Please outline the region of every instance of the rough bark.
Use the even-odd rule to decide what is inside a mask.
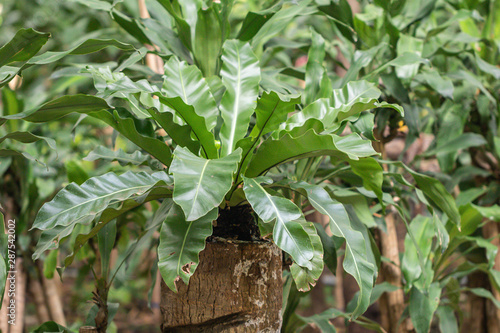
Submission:
[[[97,328],[96,328],[92,326],[83,326],[79,328],[79,333],[96,333],[98,332]]]
[[[207,243],[206,248],[200,254],[200,263],[187,286],[181,282],[177,282],[178,294],[172,292],[162,280],[162,297],[160,307],[162,314],[162,332],[279,332],[281,327],[282,287],[282,252],[271,242],[219,241]]]

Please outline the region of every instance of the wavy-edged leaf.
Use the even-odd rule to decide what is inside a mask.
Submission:
[[[323,62],[325,57],[325,42],[322,36],[312,29],[311,28],[312,39],[308,54],[308,58],[306,66],[305,79],[305,86],[303,98],[305,105],[308,105],[319,98],[329,98],[332,94],[332,86],[326,70],[323,66]]]
[[[211,158],[218,158],[218,152],[216,147],[214,134],[206,128],[205,119],[197,114],[196,113],[193,107],[185,103],[180,97],[170,98],[163,96],[161,93],[157,92],[153,94],[158,97],[160,103],[174,110],[179,117],[188,125],[189,125],[196,140],[200,142],[200,143],[204,157]],[[169,133],[169,135],[174,135],[174,133]],[[168,127],[164,129],[167,131]]]
[[[87,155],[83,160],[89,161],[104,160],[111,161],[115,161],[119,162],[122,166],[130,164],[137,165],[154,164],[154,163],[150,156],[144,154],[138,150],[131,153],[127,153],[120,148],[117,150],[112,150],[106,147],[102,146],[98,146]],[[156,168],[159,166],[153,166]]]
[[[326,190],[319,186],[300,182],[301,183],[292,184],[292,188],[301,189],[305,190],[308,199],[312,206],[320,213],[329,217],[330,221],[330,229],[334,236],[345,239],[346,248],[343,266],[346,272],[354,277],[360,289],[357,305],[352,314],[351,318],[355,319],[365,312],[370,304],[370,299],[374,281],[377,274],[376,269],[367,259],[366,243],[361,232],[355,230],[352,226],[344,206],[331,198]]]
[[[254,37],[259,30],[275,13],[279,9],[277,5],[272,7],[258,12],[253,12],[251,11],[247,13],[243,21],[240,29],[236,38],[242,41],[248,41]]]
[[[299,291],[307,292],[308,291],[315,286],[324,269],[324,251],[321,240],[313,223],[303,220],[299,222],[309,236],[313,247],[313,257],[310,261],[312,268],[301,267],[297,263],[293,263],[290,269],[292,276]]]
[[[41,140],[45,141],[50,148],[54,150],[58,150],[56,148],[56,143],[54,139],[46,137],[40,136],[35,135],[29,132],[25,132],[15,131],[17,132],[13,132],[9,133],[2,137],[0,137],[0,144],[7,139],[15,140],[24,143],[33,143]]]
[[[37,54],[43,45],[48,41],[50,34],[36,31],[30,28],[31,29],[22,29],[18,30],[13,38],[7,43],[0,48],[0,67],[13,62],[27,61]]]
[[[269,223],[275,220],[273,232],[273,239],[277,246],[291,255],[294,261],[300,266],[312,270],[313,266],[311,260],[315,254],[311,238],[303,225],[304,218],[299,208],[291,201],[285,198],[271,195],[265,190],[261,183],[271,184],[272,180],[268,177],[249,178],[243,177],[244,184],[243,189],[247,199],[256,213],[265,223]],[[316,231],[313,226],[314,232],[316,236]]]
[[[244,43],[236,40],[229,40],[224,43],[222,57],[223,62],[221,71],[222,81],[226,89],[221,101],[220,108],[223,122],[220,133],[221,145],[221,156],[229,155],[236,148],[236,143],[246,135],[252,114],[255,108],[258,95],[260,76],[259,62],[248,43]]]
[[[52,52],[50,51],[34,57],[29,60],[21,66],[6,66],[0,69],[0,88],[13,78],[16,74],[20,74],[24,70],[34,65],[48,64],[59,60],[68,55],[82,55],[96,52],[111,46],[126,51],[134,51],[136,50],[132,45],[120,42],[113,39],[89,39],[67,51],[59,52]]]
[[[281,31],[297,16],[303,15],[308,13],[307,7],[311,2],[311,0],[305,0],[295,4],[282,8],[277,12],[268,20],[261,26],[257,33],[253,36],[252,41],[252,45],[256,50],[261,48],[266,42],[277,34]]]
[[[156,122],[164,129],[173,142],[179,146],[188,148],[193,154],[198,155],[200,151],[201,146],[199,141],[194,140],[191,136],[191,126],[187,125],[181,125],[177,124],[174,120],[174,114],[170,112],[161,112],[154,108],[150,108],[148,111]]]
[[[433,282],[428,290],[422,291],[414,286],[410,291],[409,312],[411,320],[417,333],[427,333],[429,331],[434,314],[438,306],[442,289],[439,286],[439,282]]]
[[[318,135],[313,129],[297,136],[293,136],[293,131],[286,134],[278,140],[268,139],[262,143],[259,149],[253,156],[245,173],[245,177],[255,177],[274,167],[283,163],[308,157],[329,155],[342,160],[349,159],[357,159],[377,154],[371,145],[370,141],[364,140],[356,133],[341,137],[333,134]]]
[[[109,207],[104,210],[98,219],[98,223],[87,233],[77,235],[73,247],[73,252],[66,257],[64,261],[64,266],[67,267],[72,263],[78,251],[108,223],[119,216],[147,202],[160,199],[169,198],[172,196],[172,190],[171,186],[161,185],[157,185],[142,195],[128,199],[119,204],[118,207]],[[37,245],[37,249],[33,257],[35,260],[44,251],[49,248],[50,243],[57,245],[59,239],[63,238],[65,234],[57,234],[51,235],[52,238],[45,236],[46,232],[50,233],[59,227],[53,229],[44,231]]]
[[[232,154],[222,158],[210,160],[199,157],[193,154],[186,149],[181,147],[177,147],[174,152],[174,158],[169,171],[173,174],[174,180],[174,202],[182,208],[185,214],[187,221],[193,221],[205,215],[214,208],[221,204],[225,196],[230,189],[233,181],[233,175],[236,171],[239,162],[241,158],[241,149],[237,149]]]
[[[32,122],[45,122],[55,120],[74,112],[86,114],[101,120],[111,126],[135,144],[149,153],[161,162],[168,166],[171,161],[171,151],[165,143],[155,138],[144,135],[138,131],[139,121],[135,118],[126,110],[122,108],[118,108],[114,110],[107,110],[110,108],[106,101],[100,98],[88,95],[79,95],[65,96],[46,103],[38,109],[12,115],[0,117],[0,125],[10,119],[22,119]]]
[[[434,205],[446,214],[452,222],[456,224],[460,230],[460,214],[453,197],[439,181],[426,175],[416,172],[402,163],[397,161],[382,161],[382,163],[393,164],[403,168],[411,174],[415,180],[416,184],[430,201],[430,203]]]
[[[103,99],[88,95],[79,94],[75,95],[64,96],[45,103],[40,108],[26,111],[11,115],[6,115],[0,116],[0,125],[11,119],[24,119],[24,120],[37,123],[55,120],[73,112],[86,113],[108,109],[109,105]]]
[[[291,95],[285,96],[274,91],[269,92],[264,92],[258,100],[256,110],[255,108],[256,119],[256,123],[249,135],[254,138],[258,138],[279,128],[280,124],[286,121],[288,114],[294,111],[296,104],[300,103],[300,97]]]
[[[193,53],[195,61],[203,73],[205,77],[216,75],[217,71],[220,53],[225,36],[222,35],[222,29],[221,24],[225,23],[220,21],[219,22],[217,10],[213,5],[206,9],[200,8],[198,12],[194,37],[193,49]]]
[[[194,111],[200,116],[205,118],[207,130],[212,130],[216,125],[219,112],[214,98],[207,83],[203,77],[201,71],[195,65],[189,65],[183,61],[179,61],[177,57],[171,57],[165,64],[164,68],[165,72],[165,76],[163,84],[163,88],[167,97],[181,97],[185,103],[194,107]]]
[[[67,226],[78,223],[86,224],[90,222],[110,205],[117,202],[124,201],[134,196],[138,196],[149,190],[155,185],[160,182],[167,184],[171,184],[171,178],[164,172],[157,172],[150,175],[144,172],[134,173],[129,171],[121,175],[117,175],[111,172],[104,175],[92,178],[88,180],[79,186],[74,183],[69,184],[56,195],[53,200],[43,205],[37,215],[32,227],[43,230],[51,229],[58,226]]]
[[[174,205],[170,211],[161,228],[158,250],[158,267],[163,279],[167,285],[172,291],[177,292],[176,281],[180,278],[187,285],[190,278],[194,273],[199,263],[199,254],[205,247],[205,239],[212,234],[212,222],[218,218],[218,209],[214,208],[204,216],[192,221],[186,221],[183,211],[180,206]]]
[[[434,226],[429,217],[418,215],[410,224],[410,230],[405,239],[405,251],[402,258],[401,267],[402,272],[410,288],[416,280],[420,278],[424,270],[425,263],[430,252],[432,243],[431,240],[435,234]],[[410,231],[413,238],[410,235]]]

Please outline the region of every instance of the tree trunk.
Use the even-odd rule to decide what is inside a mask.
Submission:
[[[162,280],[162,297],[160,307],[162,314],[162,332],[280,332],[282,320],[282,252],[273,244],[268,242],[227,241],[219,239],[217,241],[207,243],[205,250],[200,253],[200,264],[191,278],[188,287],[181,282],[177,282],[178,294],[172,292]]]

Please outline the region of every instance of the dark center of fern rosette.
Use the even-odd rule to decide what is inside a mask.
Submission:
[[[209,240],[209,241],[215,237],[234,240],[249,241],[256,241],[261,240],[261,237],[257,222],[252,209],[250,205],[240,205],[242,206],[227,207],[219,211],[219,216],[214,224],[213,233]]]

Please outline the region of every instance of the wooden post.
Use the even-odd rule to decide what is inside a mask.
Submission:
[[[162,297],[160,307],[162,314],[162,332],[230,332],[234,333],[249,332],[280,332],[282,321],[281,309],[282,305],[282,252],[272,242],[221,241],[207,243],[205,250],[200,253],[200,264],[191,278],[188,286],[181,282],[177,283],[178,293],[171,292],[162,279]]]

